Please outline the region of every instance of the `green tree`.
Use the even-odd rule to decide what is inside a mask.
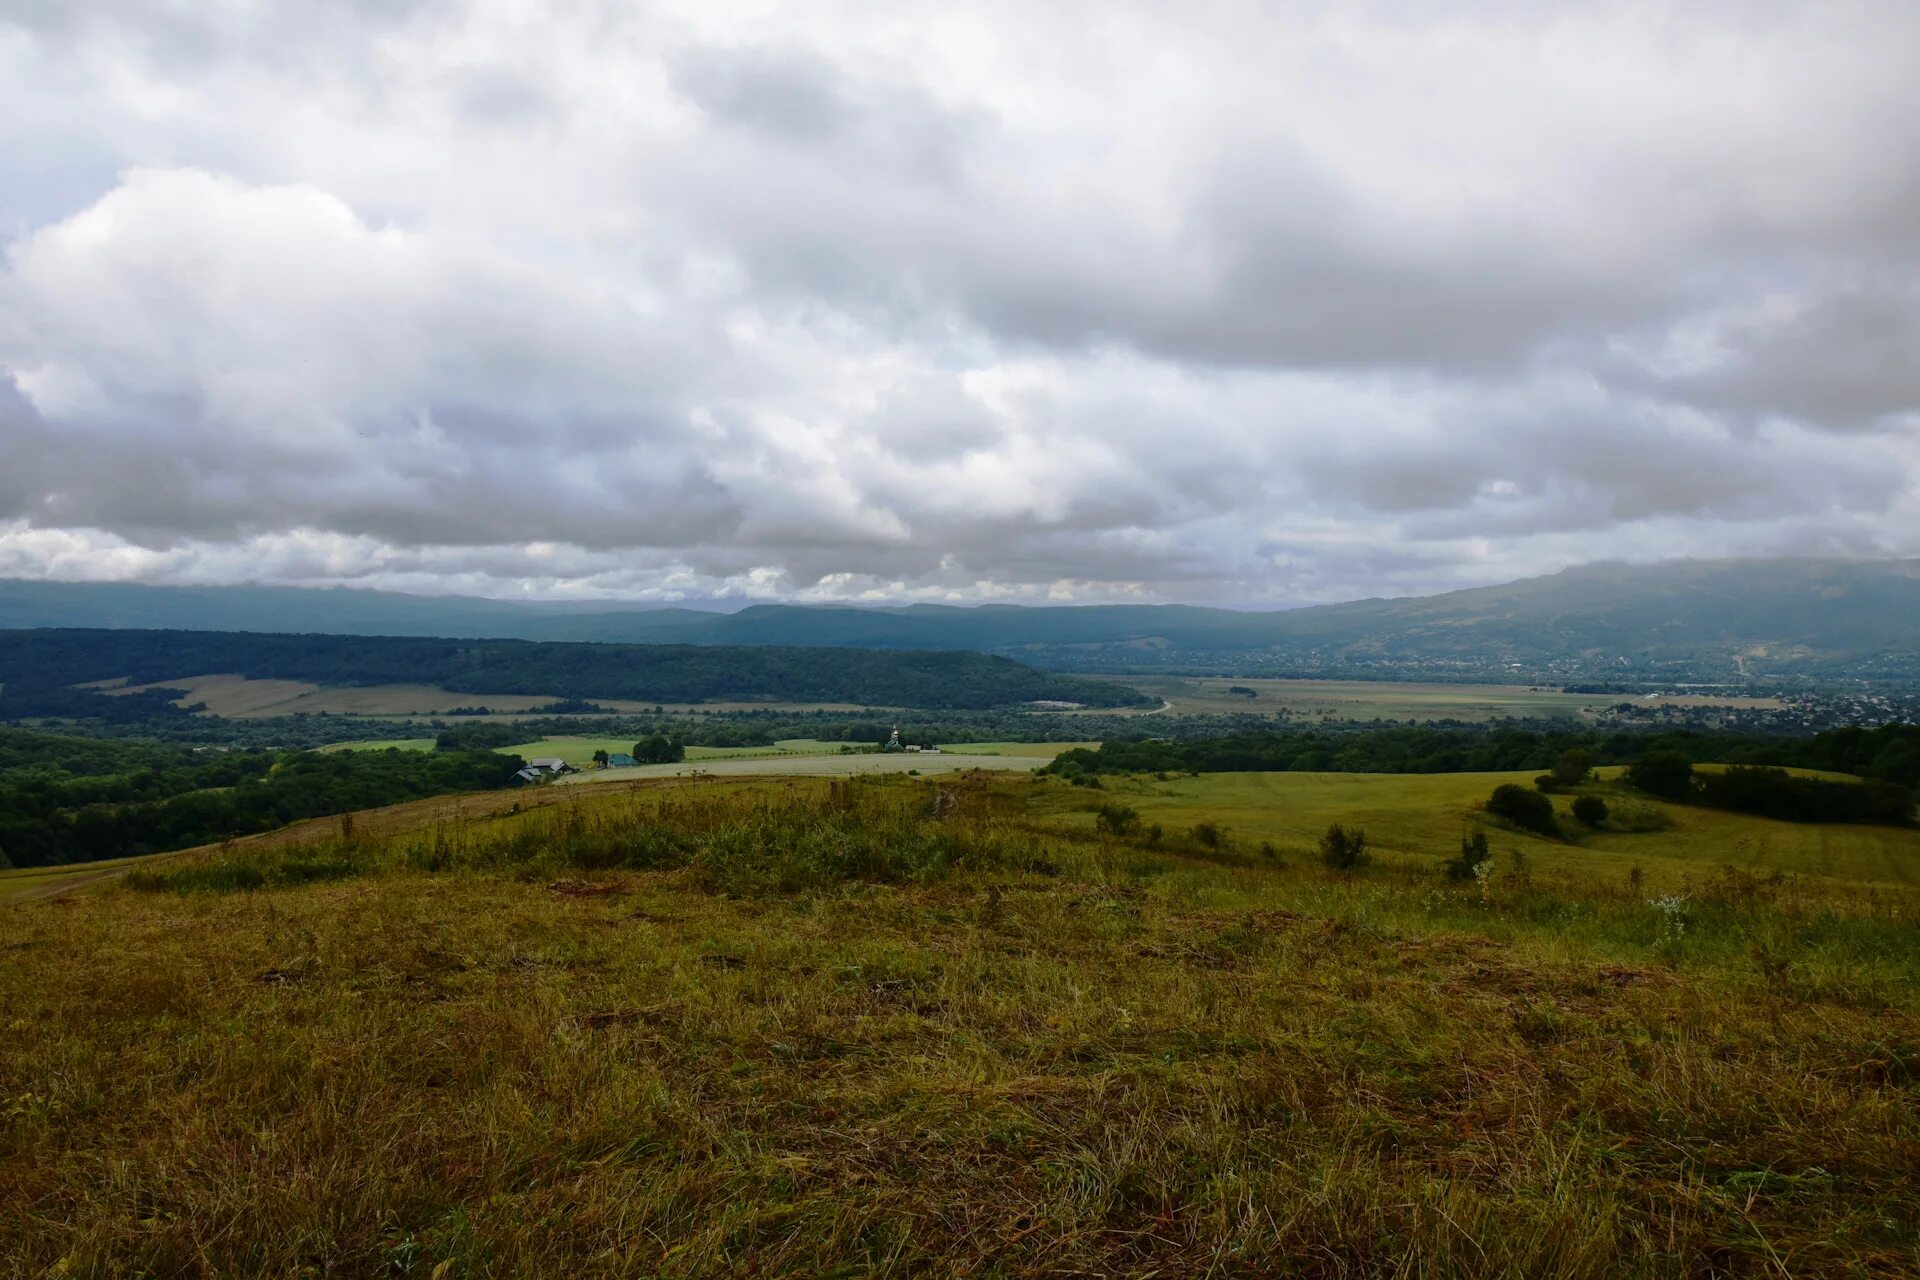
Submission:
[[[1693,766],[1686,756],[1674,751],[1655,751],[1629,766],[1626,772],[1626,780],[1637,789],[1665,799],[1683,801],[1690,798],[1694,785]]]
[[[1578,796],[1573,802],[1571,807],[1573,816],[1582,823],[1590,828],[1598,828],[1608,817],[1608,807],[1604,799],[1597,796]]]
[[[1564,786],[1572,786],[1584,781],[1592,771],[1592,758],[1584,748],[1575,747],[1563,752],[1558,758],[1552,769],[1552,776],[1557,783]]]

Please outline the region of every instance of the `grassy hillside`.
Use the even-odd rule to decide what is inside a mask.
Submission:
[[[1660,803],[1616,784],[1620,769],[1599,770],[1604,781],[1552,796],[1566,840],[1550,839],[1488,819],[1480,808],[1498,784],[1515,783],[1532,788],[1532,773],[1469,773],[1422,775],[1326,773],[1259,773],[1207,775],[1199,778],[1106,780],[1104,790],[1089,796],[1058,792],[1067,808],[1050,820],[1068,829],[1089,830],[1097,804],[1124,803],[1174,836],[1205,820],[1219,825],[1246,852],[1271,841],[1285,857],[1311,859],[1317,840],[1334,821],[1363,827],[1382,862],[1411,871],[1429,870],[1458,851],[1462,831],[1485,830],[1504,868],[1518,850],[1534,875],[1577,882],[1587,876],[1624,884],[1638,867],[1649,889],[1678,889],[1686,879],[1701,880],[1724,868],[1850,886],[1920,887],[1920,828],[1857,825],[1796,825],[1701,807]],[[1628,805],[1658,816],[1659,829],[1625,832],[1614,823],[1589,831],[1568,812],[1576,794],[1599,794],[1619,809]]]
[[[1819,831],[1714,814],[1758,837],[1745,875],[1720,869],[1733,829],[1647,832],[1632,855],[1693,881],[1683,900],[1653,907],[1605,847],[1537,858],[1465,886],[1436,875],[1427,843],[1489,779],[1288,776],[1141,784],[1126,800],[1166,824],[1205,819],[1230,829],[1224,847],[1095,837],[1090,807],[1116,798],[1053,781],[710,783],[536,797],[537,809],[413,828],[370,816],[347,841],[247,843],[147,869],[134,886],[4,910],[0,972],[0,1204],[0,1273],[791,1276],[888,1274],[1912,1275],[1920,1241],[1920,891],[1852,853],[1814,876],[1773,879]],[[1353,876],[1320,868],[1306,844],[1328,813],[1369,828],[1386,856]]]

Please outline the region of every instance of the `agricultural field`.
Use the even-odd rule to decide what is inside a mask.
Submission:
[[[730,753],[718,748],[712,756],[696,757],[694,748],[688,748],[688,759],[683,763],[648,765],[609,770],[594,770],[561,778],[560,785],[593,785],[637,778],[666,778],[702,774],[714,777],[823,777],[838,778],[901,774],[935,775],[978,770],[1005,771],[1032,771],[1048,763],[1061,752],[1086,743],[981,743],[942,748],[938,753],[842,753],[836,744],[819,744],[833,749],[820,752],[783,752],[773,749],[743,749]]]
[[[228,673],[168,679],[144,685],[123,685],[101,691],[110,696],[168,687],[185,691],[185,695],[174,702],[182,707],[205,703],[205,715],[239,719],[263,718],[303,713],[392,718],[441,714],[462,707],[485,705],[497,712],[525,712],[554,702],[554,696],[488,695],[453,692],[428,684],[394,684],[359,686],[324,686],[295,680],[256,679]]]
[[[1503,717],[1589,716],[1628,699],[1620,694],[1570,694],[1545,686],[1476,685],[1433,683],[1190,677],[1128,676],[1125,683],[1162,700],[1161,714],[1216,714],[1239,711],[1268,715],[1284,712],[1298,719],[1348,721],[1454,719],[1477,722]],[[1630,699],[1637,705],[1779,709],[1777,698],[1666,696]],[[1235,688],[1253,690],[1255,697],[1233,692]]]
[[[610,754],[631,752],[635,744],[635,737],[602,737],[582,735],[566,735],[536,739],[499,748],[502,752],[527,758],[558,757],[578,769],[592,768],[594,753],[603,750]],[[687,762],[767,756],[807,755],[838,751],[842,744],[806,739],[793,739],[762,747],[686,747]]]
[[[1438,871],[1490,786],[1508,776],[1228,775],[1073,787],[1062,781],[973,774],[936,779],[711,778],[441,798],[157,861],[116,884],[0,910],[0,1204],[0,1273],[451,1276],[1182,1275],[1904,1276],[1920,1267],[1920,907],[1910,831],[1801,827],[1646,803],[1669,823],[1559,847],[1494,827],[1494,874],[1459,884]],[[1365,828],[1379,856],[1352,873],[1322,867],[1312,844],[1329,819]],[[1123,803],[1164,833],[1100,834],[1094,811]],[[1199,822],[1226,832],[1212,845],[1186,835]]]
[[[254,719],[300,714],[323,714],[399,720],[439,717],[455,709],[482,706],[489,708],[488,715],[463,717],[463,721],[513,721],[557,701],[559,696],[454,692],[430,684],[325,685],[293,680],[253,678],[228,673],[173,678],[137,685],[118,680],[91,682],[86,686],[112,697],[161,688],[184,690],[184,696],[173,701],[181,708],[205,703],[204,715],[223,718]],[[659,704],[616,698],[593,700],[613,713],[763,711],[804,712],[865,710],[860,704],[815,702],[725,702]]]
[[[1066,750],[1099,745],[1091,742],[1040,743],[1006,742],[945,744],[937,754],[883,755],[859,765],[849,765],[845,742],[803,738],[781,740],[767,747],[686,747],[686,761],[678,766],[643,766],[671,774],[727,760],[787,761],[800,773],[819,773],[818,757],[830,757],[837,767],[824,770],[843,773],[854,768],[897,772],[927,764],[939,769],[947,756],[1004,758],[1022,762],[1018,767],[1038,767]],[[558,757],[578,769],[591,770],[596,750],[611,754],[632,751],[633,738],[565,734],[498,747],[501,752],[528,758]],[[321,748],[326,751],[399,749],[428,751],[435,747],[433,738],[352,741]],[[958,767],[997,767],[975,758]],[[614,770],[616,776],[635,777],[634,769]],[[780,772],[777,766],[771,765],[755,771]]]

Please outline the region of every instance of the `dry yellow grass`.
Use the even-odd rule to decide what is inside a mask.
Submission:
[[[1099,793],[982,777],[968,783],[714,782],[538,794],[545,807],[515,814],[444,799],[356,822],[351,843],[205,853],[187,877],[11,909],[0,954],[0,1205],[0,1274],[359,1276],[1277,1275],[1542,1276],[1912,1275],[1920,1265],[1920,1043],[1913,894],[1832,884],[1816,892],[1703,874],[1682,930],[1608,877],[1453,886],[1409,860],[1347,876],[1234,848],[1206,856],[1082,834],[1063,809]],[[246,870],[349,878],[253,892],[211,892]]]

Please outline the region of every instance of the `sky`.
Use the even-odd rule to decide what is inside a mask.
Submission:
[[[1446,590],[1600,561],[1735,555],[1920,555],[1920,5],[1891,1],[1100,3],[385,0],[290,5],[259,0],[0,0],[0,578],[359,586],[509,597],[663,600],[1185,601],[1253,607]]]

